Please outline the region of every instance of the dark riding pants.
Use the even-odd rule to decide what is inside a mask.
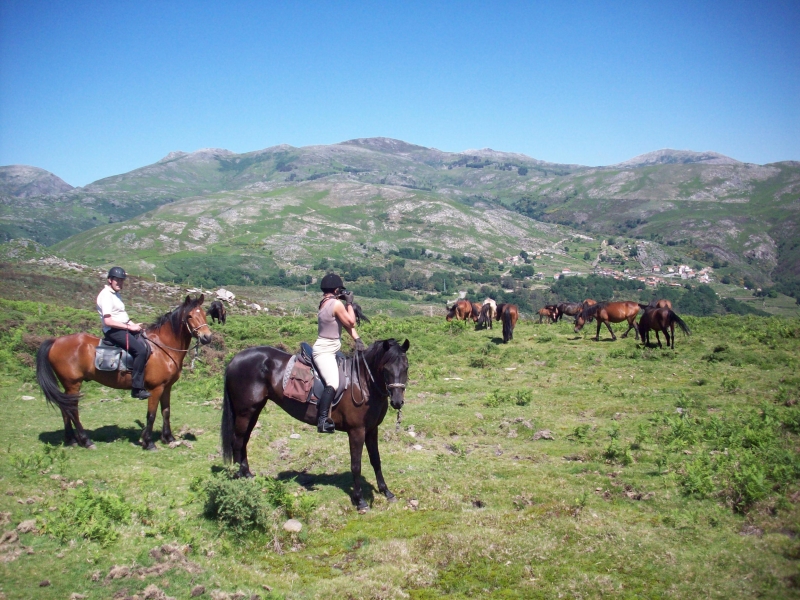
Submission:
[[[126,350],[133,358],[133,364],[131,372],[132,378],[132,387],[135,389],[145,389],[144,378],[144,372],[146,363],[148,356],[148,350],[147,343],[136,334],[120,329],[111,329],[105,333],[105,339],[111,341],[114,345]]]

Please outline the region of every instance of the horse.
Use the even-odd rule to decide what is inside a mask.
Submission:
[[[495,317],[497,305],[493,299],[487,298],[483,303],[477,325],[480,327],[482,326],[491,329],[493,328],[492,322]]]
[[[226,310],[222,302],[218,300],[214,300],[216,301],[212,302],[206,314],[209,318],[210,316],[212,324],[215,320],[223,325],[226,323]]]
[[[472,314],[472,303],[465,299],[460,299],[450,308],[446,317],[446,321],[451,322],[453,319],[466,321]]]
[[[482,306],[481,304],[475,302],[471,302],[471,316],[473,323],[477,323],[480,317],[481,310]]]
[[[397,410],[402,409],[408,373],[408,339],[401,345],[394,338],[375,342],[362,353],[356,353],[354,360],[360,361],[369,373],[369,381],[364,377],[356,378],[330,413],[337,430],[348,432],[353,486],[352,500],[361,513],[369,508],[362,496],[361,479],[361,462],[363,447],[365,442],[371,464],[375,472],[379,490],[390,502],[396,500],[383,479],[378,443],[378,428],[387,413],[389,402]],[[252,477],[247,456],[247,444],[260,413],[270,399],[291,416],[310,425],[317,426],[317,405],[293,400],[283,395],[283,378],[291,355],[275,347],[261,346],[246,349],[237,354],[228,365],[225,375],[221,436],[223,457],[226,463],[232,462],[239,464],[238,477]]]
[[[556,308],[557,310],[556,321],[560,321],[564,314],[571,316],[576,316],[582,311],[584,307],[584,303],[569,303],[563,302],[557,304]]]
[[[78,406],[82,381],[92,380],[114,389],[131,389],[131,374],[127,371],[100,371],[95,368],[95,351],[101,339],[88,333],[77,333],[43,341],[37,353],[36,362],[37,380],[47,401],[61,410],[64,423],[66,445],[79,445],[88,449],[96,449],[80,422]],[[160,402],[163,421],[161,441],[168,444],[175,441],[170,428],[170,398],[172,386],[180,376],[184,359],[194,337],[202,344],[210,343],[212,336],[202,305],[205,296],[201,295],[193,300],[189,295],[180,306],[162,316],[144,332],[152,353],[147,362],[145,370],[145,386],[151,393],[148,403],[146,422],[141,438],[142,447],[147,450],[157,449],[151,438],[157,407]],[[59,387],[59,381],[64,389],[63,393]]]
[[[674,351],[675,327],[676,322],[687,336],[691,334],[688,327],[682,319],[668,307],[661,308],[650,308],[646,309],[639,322],[638,329],[642,342],[646,347],[649,343],[649,331],[655,331],[659,348],[663,348],[659,335],[659,331],[663,332],[665,336],[668,348],[670,348],[670,333],[672,337],[671,342],[671,347]]]
[[[519,317],[519,311],[517,306],[513,304],[503,303],[497,305],[497,313],[495,319],[502,322],[503,326],[503,340],[505,344],[513,338],[513,330]]]
[[[539,310],[537,314],[539,315],[539,323],[541,324],[545,318],[549,323],[554,322],[556,318],[557,314],[557,309],[556,305],[547,305]]]
[[[621,302],[605,302],[588,306],[585,307],[576,318],[574,328],[575,333],[578,333],[583,327],[585,323],[595,318],[597,319],[597,331],[594,340],[599,342],[599,335],[601,324],[605,324],[612,336],[612,340],[616,340],[616,336],[610,326],[610,323],[619,323],[627,320],[629,327],[622,336],[624,339],[632,328],[635,333],[635,337],[638,341],[638,329],[635,323],[635,319],[638,314],[639,306],[636,302],[623,301]]]
[[[666,299],[658,299],[658,300],[654,298],[647,304],[638,303],[640,308],[646,310],[654,308],[669,308],[670,310],[673,308],[670,300]]]

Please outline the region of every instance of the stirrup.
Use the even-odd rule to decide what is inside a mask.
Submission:
[[[335,433],[335,424],[331,419],[326,417],[326,418],[318,420],[317,427],[319,433]]]

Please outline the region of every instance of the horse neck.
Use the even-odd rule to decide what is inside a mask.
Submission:
[[[191,343],[191,336],[183,321],[178,334],[174,332],[170,322],[168,321],[149,334],[150,338],[155,338],[157,342],[161,344],[164,350],[171,355],[178,355],[176,360],[180,363],[184,358]]]

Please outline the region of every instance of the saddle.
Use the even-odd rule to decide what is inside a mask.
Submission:
[[[131,371],[133,366],[134,359],[125,349],[115,345],[103,338],[100,343],[96,348],[94,365],[96,370],[103,371]],[[149,343],[146,343],[148,359],[152,351]]]
[[[283,392],[285,396],[300,402],[316,404],[322,395],[325,385],[314,362],[312,346],[305,342],[301,342],[301,347],[299,352],[291,357],[285,371],[283,379]],[[339,372],[339,384],[331,406],[337,406],[344,392],[351,385],[352,359],[347,357],[341,352],[336,352],[336,359]]]

